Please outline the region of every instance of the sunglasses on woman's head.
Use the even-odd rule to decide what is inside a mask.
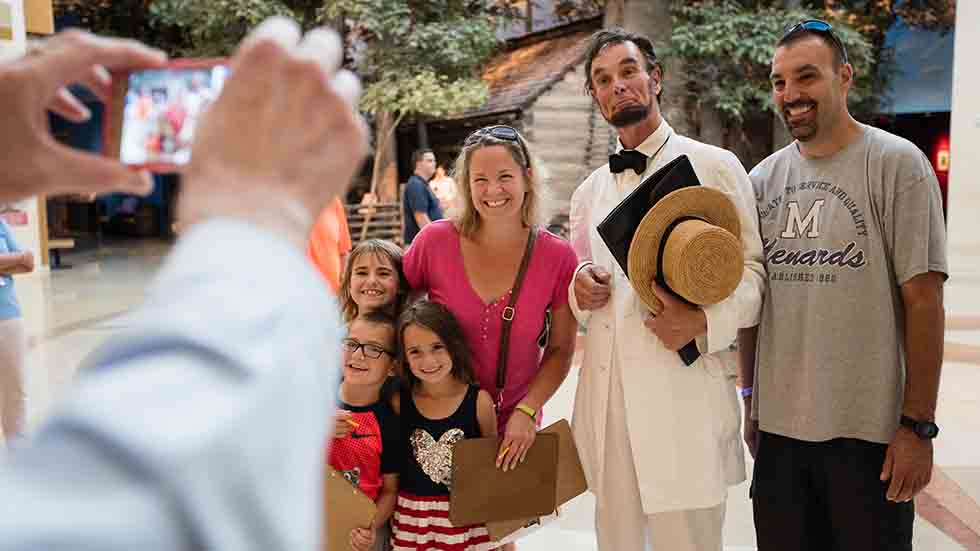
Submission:
[[[848,57],[846,49],[843,43],[834,31],[832,26],[827,21],[812,19],[802,21],[788,28],[784,33],[782,40],[796,33],[804,31],[811,31],[829,36],[840,51],[842,55],[842,60],[844,64],[848,64]]]
[[[530,158],[527,150],[516,129],[505,125],[498,125],[494,126],[490,126],[478,129],[469,135],[464,142],[464,147],[472,146],[480,141],[484,137],[489,136],[503,140],[517,143],[521,148],[525,161],[526,167],[530,169]]]

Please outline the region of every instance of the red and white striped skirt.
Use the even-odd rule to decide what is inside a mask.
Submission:
[[[487,551],[497,548],[496,544],[490,540],[489,534],[483,525],[456,527],[449,522],[449,496],[421,496],[400,492],[397,497],[392,524],[393,531],[392,544],[393,551]]]

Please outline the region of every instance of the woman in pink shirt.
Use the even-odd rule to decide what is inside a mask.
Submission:
[[[455,220],[441,220],[425,226],[405,254],[403,267],[408,284],[417,291],[427,291],[431,300],[446,305],[460,322],[473,357],[478,382],[497,402],[498,434],[502,435],[498,467],[509,470],[522,461],[534,439],[542,408],[563,382],[569,371],[575,341],[576,323],[567,303],[567,292],[578,261],[572,248],[565,240],[535,226],[541,222],[542,191],[524,138],[510,126],[495,126],[479,129],[467,138],[456,164],[460,212]],[[511,327],[503,393],[497,396],[497,367],[503,317],[530,236],[536,235],[528,268],[520,288]]]

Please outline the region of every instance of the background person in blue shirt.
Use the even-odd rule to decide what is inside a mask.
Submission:
[[[10,228],[4,220],[0,219],[0,423],[5,441],[9,441],[22,433],[25,415],[25,407],[23,383],[23,363],[25,351],[25,335],[21,317],[21,310],[14,291],[13,274],[31,272],[34,268],[34,257],[30,251],[22,251],[15,242]]]
[[[436,170],[436,160],[432,149],[419,149],[413,155],[412,160],[414,168],[414,173],[409,179],[405,188],[403,204],[404,234],[404,245],[408,246],[423,227],[430,222],[443,218],[443,213],[438,199],[429,187],[428,183],[434,175]]]

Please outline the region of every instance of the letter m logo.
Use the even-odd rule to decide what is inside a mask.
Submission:
[[[785,230],[781,233],[781,237],[793,239],[798,238],[804,234],[809,238],[818,238],[820,235],[819,229],[820,213],[826,201],[825,199],[817,199],[813,204],[805,217],[801,217],[799,204],[796,200],[788,203],[788,215]]]

